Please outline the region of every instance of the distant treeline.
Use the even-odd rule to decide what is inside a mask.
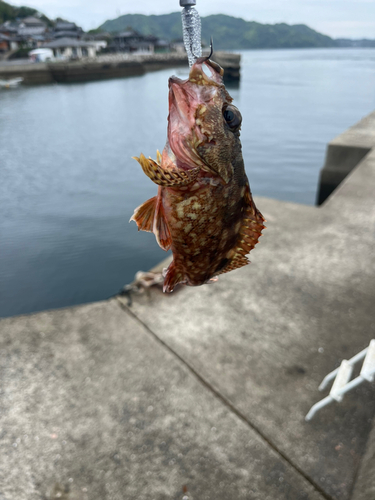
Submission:
[[[349,39],[336,39],[335,41],[338,47],[355,47],[370,48],[374,48],[375,46],[375,40],[371,39],[355,39],[357,40]]]
[[[220,14],[202,17],[202,40],[207,44],[211,36],[213,37],[215,48],[236,50],[243,49],[280,48],[336,47],[362,46],[361,41],[345,40],[335,40],[312,29],[305,25],[290,25],[283,23],[273,25],[244,20],[239,18]],[[123,15],[113,20],[109,20],[100,26],[98,30],[114,33],[124,31],[130,27],[145,35],[153,35],[170,41],[182,38],[181,18],[180,11],[165,15],[151,15],[131,14]],[[368,40],[367,42],[375,42]]]
[[[1,0],[0,1],[0,24],[1,24],[7,21],[15,21],[16,19],[20,19],[38,14],[37,10],[33,8],[23,6],[19,7],[13,6]],[[52,21],[44,15],[40,15],[40,19],[45,22],[48,26],[52,26]]]

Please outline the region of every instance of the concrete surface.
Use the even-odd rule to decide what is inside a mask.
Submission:
[[[364,348],[375,335],[375,203],[375,150],[370,151],[319,209],[261,198],[255,201],[267,220],[267,230],[251,256],[252,265],[220,277],[217,284],[195,288],[181,287],[167,296],[156,287],[134,298],[130,308],[126,297],[76,308],[2,320],[0,324],[1,359],[0,418],[0,500],[98,499],[289,500],[311,499],[360,500],[374,487],[372,437],[366,450],[375,410],[375,385],[365,384],[346,396],[343,402],[324,408],[309,424],[303,420],[310,407],[324,396],[316,388],[326,374]],[[375,120],[368,120],[370,129]]]
[[[365,455],[361,465],[354,490],[352,500],[371,500],[375,499],[375,424],[369,438]]]
[[[334,139],[328,144],[325,164],[321,170],[318,190],[317,201],[318,205],[322,204],[364,157],[375,145],[375,115],[373,113],[364,118],[358,123]]]
[[[318,500],[322,498],[306,480],[302,477],[251,428],[225,405],[164,347],[114,299],[109,302],[3,320],[1,325],[1,410],[0,499],[5,500],[28,500],[63,498],[67,500],[216,499],[279,499]]]

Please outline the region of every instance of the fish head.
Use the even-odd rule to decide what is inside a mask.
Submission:
[[[187,169],[199,166],[209,175],[219,177],[224,184],[228,183],[233,175],[233,164],[241,153],[239,134],[242,119],[240,111],[232,104],[232,100],[223,83],[223,69],[216,63],[206,58],[199,58],[190,70],[189,78],[185,80],[174,77],[169,78],[169,106],[168,129],[168,142],[163,154],[163,161],[172,162],[179,168]]]

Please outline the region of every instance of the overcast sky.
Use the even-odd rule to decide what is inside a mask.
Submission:
[[[340,37],[355,38],[375,38],[375,0],[225,0],[197,0],[197,9],[202,17],[211,14],[222,13],[264,23],[285,22],[289,24],[306,24],[318,31],[336,38]],[[14,5],[26,5],[38,9],[51,18],[62,17],[75,22],[86,30],[96,28],[106,20],[115,18],[120,15],[129,13],[158,14],[168,13],[179,10],[179,0],[137,0],[133,1],[105,0],[31,0],[17,1],[7,0]]]

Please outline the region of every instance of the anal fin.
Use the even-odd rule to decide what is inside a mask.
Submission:
[[[164,292],[168,293],[173,292],[175,286],[179,283],[185,283],[186,281],[184,274],[182,271],[178,270],[174,261],[172,261],[172,262],[167,269],[163,287],[163,292]]]
[[[247,257],[241,254],[238,254],[233,257],[225,267],[225,268],[215,273],[218,274],[224,274],[234,270],[240,268],[249,264],[250,262]]]

